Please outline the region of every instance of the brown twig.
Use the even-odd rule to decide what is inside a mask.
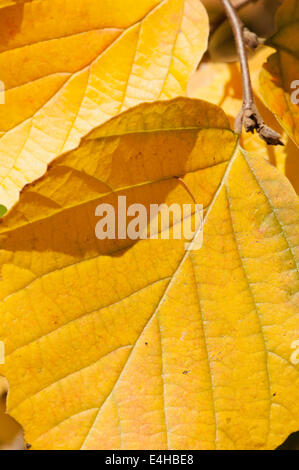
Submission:
[[[263,140],[269,145],[284,145],[281,141],[281,136],[265,124],[256,106],[254,99],[251,82],[246,48],[246,44],[248,44],[250,31],[245,28],[244,25],[240,19],[236,10],[231,4],[231,0],[221,0],[227,16],[232,28],[235,40],[241,68],[243,88],[243,102],[242,109],[236,120],[235,128],[236,132],[240,134],[243,126],[247,133],[256,131]]]
[[[243,30],[243,35],[244,41],[246,46],[250,48],[255,49],[261,44],[263,43],[263,40],[258,37],[255,33],[251,31],[243,24],[241,20],[240,21],[240,25]]]

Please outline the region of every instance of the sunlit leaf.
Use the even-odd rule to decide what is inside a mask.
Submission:
[[[8,388],[6,379],[0,376],[0,450],[10,450],[24,449],[24,444],[23,433],[21,428],[19,424],[11,417],[6,413],[6,396]]]
[[[1,217],[7,212],[7,208],[4,206],[0,204],[0,217]]]
[[[298,321],[298,200],[290,184],[275,168],[262,158],[250,157],[237,151],[237,139],[221,109],[207,103],[182,98],[173,101],[142,105],[101,126],[84,139],[80,147],[55,160],[45,177],[23,189],[20,201],[0,223],[1,307],[1,338],[6,344],[6,363],[1,370],[10,382],[9,411],[25,428],[27,441],[36,449],[267,449],[280,445],[290,433],[298,429],[299,372],[291,360]],[[95,209],[101,202],[116,205],[118,195],[127,195],[127,204],[136,203],[191,203],[193,198],[205,207],[203,248],[186,252],[185,240],[98,240],[95,236]],[[195,248],[199,231],[192,242]],[[182,178],[189,192],[177,177]]]
[[[27,1],[32,1],[30,0],[0,0],[0,8],[4,8],[5,7],[14,5],[18,3],[25,3]]]
[[[298,146],[299,144],[299,71],[299,0],[285,0],[277,13],[277,25],[278,31],[267,43],[278,51],[269,57],[261,72],[260,81],[262,94],[266,104],[275,115],[282,126]]]
[[[222,62],[234,62],[238,60],[238,56],[232,31],[228,20],[223,9],[222,2],[218,0],[203,0],[203,4],[207,7],[207,9],[211,23],[211,34],[209,42],[209,55],[213,61]],[[263,0],[243,2],[239,0],[231,0],[231,4],[237,6],[238,15],[249,30],[254,32],[261,38],[268,38],[275,33],[275,14],[279,5],[284,0]],[[251,55],[252,51],[248,50],[248,54]]]
[[[249,152],[267,159],[288,177],[296,190],[299,194],[299,152],[297,148],[284,132],[274,117],[272,112],[266,107],[260,99],[261,95],[259,80],[260,70],[263,64],[271,54],[273,50],[270,48],[262,48],[259,52],[252,57],[249,63],[251,76],[255,94],[255,98],[259,109],[266,123],[278,132],[282,134],[282,139],[286,146],[269,146],[261,140],[257,134],[247,133],[243,132],[241,141],[244,148]],[[241,108],[242,104],[242,78],[238,64],[229,64],[208,62],[201,64],[199,68],[192,77],[189,83],[188,90],[188,96],[207,100],[222,107],[228,116],[232,127]]]
[[[208,20],[205,10],[199,0],[83,0],[42,0],[18,5],[3,9],[0,16],[0,57],[1,81],[5,89],[5,103],[0,105],[0,201],[9,208],[17,199],[21,188],[44,173],[48,162],[61,153],[76,146],[82,136],[107,119],[141,102],[170,98],[184,94],[189,75],[194,70],[207,46]]]
[[[206,100],[222,107],[222,108],[229,117],[232,127],[237,115],[240,111],[242,104],[242,78],[239,65],[235,63],[230,64],[224,63],[205,62],[200,64],[198,69],[191,78],[188,85],[188,96]],[[260,68],[270,54],[271,54],[272,48],[263,47],[251,58],[249,62],[251,79],[254,86],[255,94],[258,98],[260,94],[259,85],[257,78],[260,72]],[[255,134],[253,138],[259,138]],[[264,148],[268,147],[265,143]],[[275,119],[271,119],[275,122]]]

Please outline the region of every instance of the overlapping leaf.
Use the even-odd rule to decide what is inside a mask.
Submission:
[[[3,9],[0,16],[0,59],[1,79],[5,87],[5,104],[0,105],[0,202],[8,208],[16,201],[21,188],[43,174],[49,161],[63,152],[76,146],[82,136],[99,124],[126,109],[141,102],[174,97],[183,94],[190,74],[198,63],[207,46],[208,28],[207,15],[199,0],[89,0],[67,0],[62,3],[58,0],[46,0],[27,3]]]
[[[78,148],[57,159],[43,178],[25,188],[17,205],[1,222],[1,283],[1,338],[6,344],[6,363],[2,370],[10,382],[9,411],[24,426],[27,439],[34,449],[208,449],[274,448],[298,427],[299,372],[290,358],[298,324],[298,200],[290,184],[266,160],[242,155],[236,148],[237,141],[223,112],[215,106],[196,100],[178,99],[173,101],[142,105],[110,121],[91,133]],[[204,239],[202,250],[185,252],[184,240],[98,240],[95,236],[95,208],[102,202],[117,206],[117,195],[127,195],[127,203],[189,203],[193,201],[178,176],[188,185],[196,201],[205,206]]]
[[[223,10],[222,2],[218,0],[204,0],[203,3],[207,6],[207,10],[211,21],[211,34],[209,42],[209,54],[213,61],[226,62],[234,62],[238,60],[238,57],[230,24]],[[266,38],[273,35],[275,31],[275,12],[283,0],[266,0],[250,1],[230,0],[231,4],[237,7],[238,15],[247,28],[257,34],[259,37]]]
[[[285,0],[277,13],[277,25],[278,31],[267,43],[278,51],[270,57],[264,66],[260,76],[261,85],[261,89],[265,102],[269,108],[275,115],[282,126],[298,146],[299,144],[299,109],[297,99],[294,94],[298,87],[299,67],[299,0]]]
[[[275,147],[266,145],[256,134],[242,132],[241,145],[249,152],[267,159],[278,168],[282,173],[286,175],[299,194],[299,152],[296,146],[283,130],[274,117],[272,112],[266,107],[261,100],[261,92],[259,80],[260,71],[263,64],[272,53],[273,49],[264,47],[259,50],[249,61],[250,71],[256,101],[260,112],[266,123],[282,135],[282,139],[285,145]],[[204,99],[208,101],[221,106],[228,116],[232,127],[239,112],[242,106],[242,79],[239,66],[238,64],[231,64],[206,62],[201,64],[199,68],[192,77],[189,83],[188,90],[188,97]]]
[[[0,376],[0,396],[1,396],[7,392],[7,382],[5,378]]]
[[[24,443],[23,434],[20,425],[12,418],[7,414],[5,409],[6,405],[7,382],[4,378],[0,376],[0,450],[21,449],[24,449]]]
[[[14,5],[18,3],[23,3],[27,1],[32,1],[30,0],[0,0],[0,8],[3,8],[9,6]]]

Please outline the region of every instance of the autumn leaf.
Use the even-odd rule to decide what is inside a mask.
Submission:
[[[207,46],[208,30],[208,19],[204,8],[199,0],[103,0],[67,0],[62,3],[58,0],[44,0],[17,5],[3,9],[0,16],[0,56],[1,80],[5,87],[5,104],[0,105],[0,201],[9,209],[18,198],[20,188],[44,174],[49,162],[63,152],[77,146],[82,136],[109,118],[141,102],[171,98],[184,93],[188,79],[201,58]]]
[[[219,62],[234,62],[238,60],[238,56],[232,31],[228,20],[226,17],[221,0],[202,0],[207,9],[211,24],[211,32],[208,49],[210,58],[214,61]],[[239,17],[247,28],[261,38],[266,39],[273,35],[275,31],[275,14],[279,5],[284,0],[266,0],[250,1],[230,0],[230,3],[235,6]],[[250,49],[247,54],[251,54]]]
[[[7,382],[5,378],[0,376],[0,396],[1,396],[7,392]]]
[[[6,401],[5,399],[7,392],[7,380],[0,376],[0,450],[7,450],[24,449],[24,444],[23,433],[19,424],[12,418],[7,414],[5,409],[6,405]]]
[[[242,106],[242,79],[239,63],[221,63],[209,61],[201,63],[197,70],[192,76],[189,81],[187,91],[189,97],[203,99],[218,105],[223,109],[228,116],[233,128],[236,117]],[[254,88],[255,98],[259,101],[260,94],[259,83],[257,79],[259,77],[260,69],[273,50],[268,47],[262,47],[249,60],[250,73]],[[258,141],[260,140],[256,134],[248,135],[244,133],[243,138],[251,138]],[[260,144],[266,149],[270,147],[263,142]],[[273,118],[271,124],[277,122]]]
[[[299,373],[290,358],[298,324],[298,200],[288,180],[265,160],[239,152],[237,138],[220,108],[202,101],[181,98],[172,101],[141,105],[111,120],[89,134],[78,147],[55,160],[44,177],[23,189],[19,203],[0,221],[1,308],[0,337],[6,346],[6,363],[1,370],[10,381],[9,412],[24,426],[27,441],[37,449],[273,449],[298,427]],[[191,203],[193,198],[205,208],[203,247],[194,252],[200,231],[194,236],[193,245],[186,251],[185,240],[143,239],[97,240],[95,209],[101,203],[110,203],[116,208],[119,195],[127,196],[127,204]]]
[[[250,59],[249,64],[255,97],[259,110],[265,121],[277,132],[283,134],[282,139],[285,145],[273,147],[268,145],[255,134],[247,133],[243,131],[241,140],[243,148],[248,152],[267,159],[279,169],[282,173],[286,175],[297,192],[299,194],[299,153],[297,148],[291,139],[286,135],[269,109],[267,109],[261,100],[261,93],[259,81],[260,70],[265,61],[272,54],[272,48],[267,47],[263,47]],[[205,99],[212,103],[220,105],[228,116],[232,127],[239,112],[242,106],[242,79],[239,65],[236,63],[231,64],[223,63],[203,62],[190,79],[188,87],[188,96],[194,98]]]
[[[18,3],[25,3],[27,1],[33,1],[31,0],[0,0],[0,8],[4,8],[5,7],[14,5]]]
[[[276,153],[276,165],[279,170],[288,177],[289,180],[292,184],[298,195],[299,193],[299,155],[298,148],[294,142],[290,139],[287,139],[286,144],[283,151]]]
[[[299,0],[285,0],[277,13],[277,31],[275,35],[267,41],[267,44],[275,48],[277,52],[269,57],[261,72],[260,80],[261,84],[261,89],[265,102],[269,108],[275,115],[282,126],[298,146],[299,142],[299,112],[297,99],[298,94],[295,102],[295,88],[298,88],[299,66]]]
[[[9,450],[24,449],[24,443],[23,432],[19,424],[10,416],[6,412],[6,398],[8,390],[8,384],[6,379],[2,376],[0,376],[0,450]]]

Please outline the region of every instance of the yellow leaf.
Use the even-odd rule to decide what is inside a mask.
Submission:
[[[235,118],[240,111],[242,104],[242,78],[239,65],[236,63],[224,63],[202,62],[198,69],[193,75],[189,81],[187,90],[188,96],[209,101],[222,107],[225,112],[229,117],[232,127],[234,124]],[[272,49],[267,47],[263,47],[249,60],[250,72],[256,96],[260,95],[257,78],[259,74],[262,65],[266,59],[271,53]]]
[[[279,170],[286,175],[296,191],[299,195],[299,153],[298,148],[292,140],[288,138],[286,145],[281,151],[276,154],[276,165]]]
[[[7,394],[7,380],[5,378],[0,376],[0,394],[1,398],[6,392]]]
[[[229,21],[224,13],[221,1],[217,0],[202,0],[207,9],[211,23],[211,33],[209,41],[209,55],[213,61],[222,62],[234,62],[238,60],[237,52],[233,35]],[[256,34],[261,38],[268,38],[274,34],[275,30],[275,13],[282,0],[263,0],[243,2],[239,0],[231,0],[231,4],[236,6],[238,10],[238,14],[245,26]],[[252,51],[248,50],[250,56]]]
[[[223,7],[219,1],[217,0],[202,0],[202,2],[208,12],[210,24],[213,25],[214,23],[218,23],[224,18],[225,20],[225,16],[224,12]],[[233,0],[233,4],[234,2],[236,0]]]
[[[221,109],[201,101],[180,98],[172,101],[141,105],[102,125],[83,140],[79,147],[55,160],[44,177],[24,189],[19,202],[0,223],[1,307],[0,337],[6,346],[6,363],[1,370],[8,378],[10,386],[8,410],[24,427],[27,441],[36,449],[273,449],[298,427],[299,369],[291,361],[298,322],[298,283],[296,268],[298,252],[298,200],[290,184],[265,159],[246,156],[238,151],[237,139]],[[190,194],[205,210],[203,247],[198,251],[185,250],[185,240],[148,239],[140,240],[120,239],[99,241],[95,235],[95,209],[101,203],[110,203],[116,208],[119,195],[127,196],[127,204],[177,203],[181,205],[193,202]],[[193,249],[200,235],[199,230],[193,240]]]
[[[299,0],[285,0],[277,13],[277,33],[268,41],[269,45],[275,48],[277,52],[269,57],[261,72],[260,79],[261,89],[265,103],[275,115],[282,126],[298,146],[299,144],[299,122],[298,93],[295,98],[296,87],[298,90],[299,81]]]
[[[27,1],[32,1],[30,0],[0,0],[0,8],[3,8],[9,6],[14,5],[18,3],[23,3]]]
[[[260,70],[263,64],[272,52],[272,48],[263,47],[249,60],[250,72],[255,94],[255,98],[260,112],[267,124],[281,134],[285,146],[269,146],[261,140],[257,134],[247,133],[243,132],[241,142],[246,151],[267,159],[288,177],[296,190],[299,194],[299,153],[297,148],[284,132],[271,112],[263,103],[260,98],[261,94],[259,83]],[[238,64],[231,64],[207,62],[200,64],[199,68],[190,79],[188,87],[188,96],[195,98],[204,99],[210,102],[221,106],[229,118],[232,128],[239,112],[242,106],[242,79],[239,66]]]
[[[20,188],[44,174],[48,162],[63,152],[77,146],[82,136],[107,119],[141,102],[171,98],[184,93],[189,76],[199,61],[207,46],[208,20],[205,10],[199,0],[93,0],[88,2],[84,0],[43,0],[4,9],[0,17],[0,57],[1,79],[5,88],[5,103],[0,105],[0,202],[8,208],[17,200]]]
[[[12,418],[6,413],[6,405],[7,383],[6,379],[0,376],[0,450],[24,449],[24,445],[23,434],[20,425]]]

